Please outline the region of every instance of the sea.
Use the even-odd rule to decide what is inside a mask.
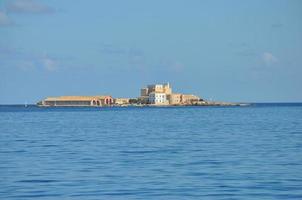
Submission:
[[[297,199],[302,200],[302,103],[281,103],[267,104],[261,103],[248,106],[222,107],[132,107],[92,108],[41,108],[29,105],[0,106],[0,200],[55,199],[72,199],[81,200],[116,199],[120,200],[129,199],[171,199],[175,200],[198,199]]]

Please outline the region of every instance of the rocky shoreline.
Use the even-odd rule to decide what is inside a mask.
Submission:
[[[201,101],[190,104],[183,104],[167,105],[163,105],[145,104],[129,104],[117,105],[113,105],[113,107],[148,107],[180,107],[197,106],[248,106],[251,104],[245,103],[235,103],[225,102],[207,101]]]

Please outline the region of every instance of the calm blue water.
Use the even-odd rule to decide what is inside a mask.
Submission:
[[[162,199],[302,199],[302,104],[259,104],[248,107],[198,107],[150,108],[47,108],[8,106],[0,106],[0,199]]]

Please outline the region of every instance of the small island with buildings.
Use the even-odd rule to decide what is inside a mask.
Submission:
[[[38,102],[37,105],[41,107],[93,107],[116,106],[239,106],[247,104],[233,103],[222,102],[208,101],[203,99],[198,96],[192,94],[174,93],[173,94],[171,84],[167,83],[165,84],[155,84],[149,85],[145,87],[140,89],[140,96],[136,98],[114,98],[110,95],[83,96],[70,96],[48,97],[43,100]]]

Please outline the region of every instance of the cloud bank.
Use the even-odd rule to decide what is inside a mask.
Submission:
[[[60,66],[61,62],[62,59],[51,56],[49,56],[46,54],[42,54],[23,51],[19,49],[14,48],[5,46],[0,44],[0,68],[11,67],[17,69],[21,69],[25,71],[38,69],[37,70],[41,69],[46,71],[51,72],[58,70],[61,65]]]
[[[9,2],[6,7],[8,12],[17,13],[24,13],[41,14],[50,13],[54,12],[54,9],[37,1],[33,0],[16,0]]]
[[[264,62],[268,65],[274,64],[274,63],[278,62],[278,60],[272,53],[268,52],[264,52],[262,55],[262,58]]]

